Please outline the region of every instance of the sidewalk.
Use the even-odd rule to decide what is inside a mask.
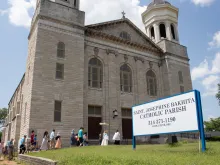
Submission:
[[[17,163],[13,161],[3,160],[5,161],[0,160],[0,164],[3,165],[17,165]]]

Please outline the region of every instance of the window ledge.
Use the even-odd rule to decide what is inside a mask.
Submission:
[[[55,78],[55,80],[60,82],[64,82],[64,79],[59,79]]]
[[[133,95],[135,93],[129,92],[121,92],[121,95],[128,95],[126,94],[130,95]]]
[[[157,96],[152,96],[148,95],[150,98],[157,99],[159,97]]]
[[[92,90],[102,91],[104,89],[100,88],[94,88],[90,87],[87,89]]]
[[[64,57],[57,57],[58,60],[66,60],[66,58]]]
[[[63,123],[61,122],[53,122],[53,125],[59,126],[63,126]]]

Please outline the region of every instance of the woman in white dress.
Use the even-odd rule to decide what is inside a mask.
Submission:
[[[117,130],[114,135],[113,138],[114,142],[115,140],[114,144],[116,145],[120,145],[120,134],[118,130]]]
[[[106,130],[103,134],[103,138],[101,146],[107,146],[108,144],[108,142],[109,138],[107,133]]]
[[[48,150],[48,133],[46,130],[44,133],[43,139],[40,150]]]

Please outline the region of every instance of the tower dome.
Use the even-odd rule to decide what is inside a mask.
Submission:
[[[155,6],[161,4],[167,4],[171,5],[168,1],[162,0],[153,0],[153,2],[151,2],[148,6],[149,9],[150,7]]]
[[[165,0],[152,0],[152,1],[148,6],[146,10],[142,14],[142,18],[148,37],[152,39],[155,43],[159,43],[161,41],[165,39],[171,41],[178,43],[179,42],[178,27],[178,15],[179,9],[174,6],[170,5],[172,4]]]

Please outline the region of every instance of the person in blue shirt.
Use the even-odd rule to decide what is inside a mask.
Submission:
[[[50,137],[50,149],[54,149],[55,147],[55,129],[51,132]]]
[[[80,144],[80,146],[83,146],[83,132],[84,128],[82,126],[78,132],[78,136]]]
[[[25,143],[26,137],[28,136],[24,135],[24,137],[20,139],[19,144],[20,151],[19,154],[24,154],[26,150]]]

